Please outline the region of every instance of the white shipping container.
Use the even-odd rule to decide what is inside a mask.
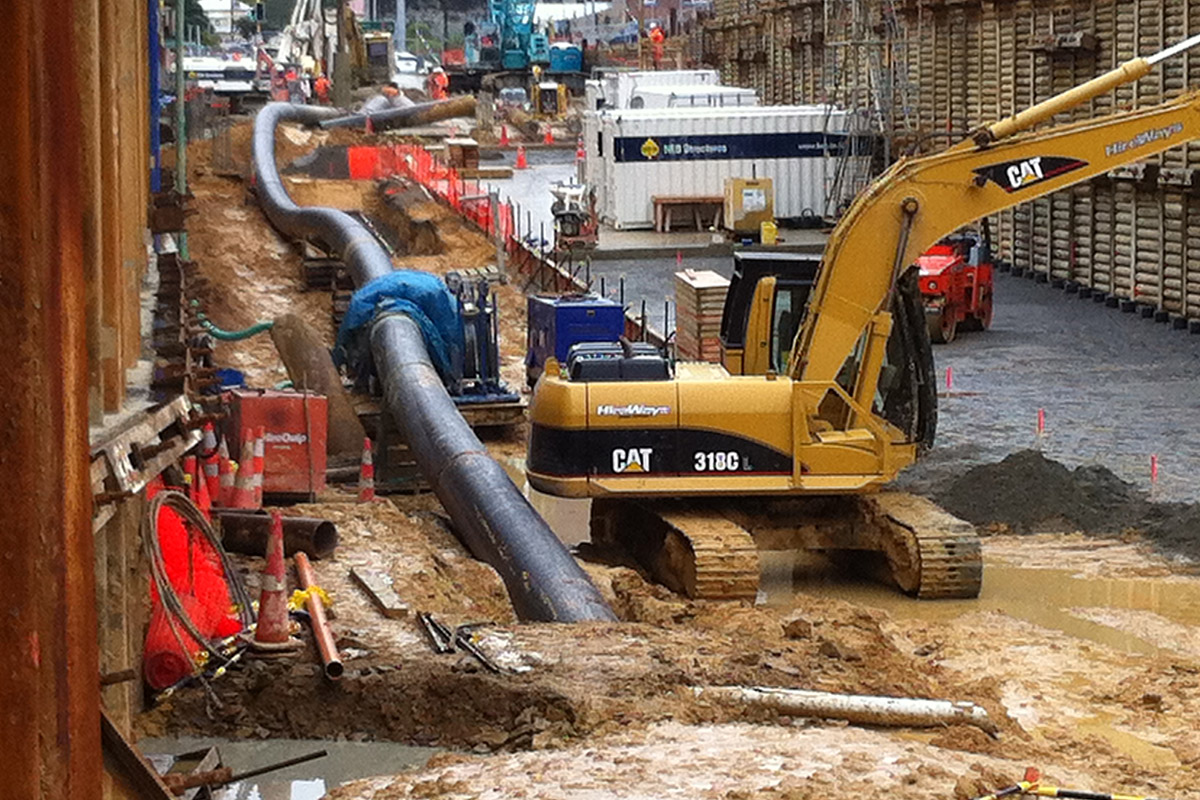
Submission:
[[[636,88],[631,96],[629,108],[634,109],[712,107],[750,107],[759,105],[757,93],[752,89],[723,86],[705,86],[645,86]]]
[[[742,108],[601,111],[597,118],[602,129],[599,148],[603,164],[595,174],[606,182],[600,213],[603,220],[618,229],[653,228],[654,216],[653,196],[722,196],[726,177],[771,178],[774,185],[776,218],[789,219],[810,215],[829,216],[837,209],[827,208],[827,193],[837,165],[837,158],[845,146],[846,112],[824,106],[763,106]],[[852,168],[864,169],[870,156],[854,156]]]
[[[589,79],[585,81],[585,111],[595,111],[601,108],[605,103],[604,84],[601,80]]]
[[[582,180],[593,188],[596,194],[596,207],[599,214],[605,207],[607,194],[606,161],[601,157],[602,113],[594,111],[585,111],[582,118],[582,134],[585,150]]]
[[[692,86],[701,85],[714,86],[719,84],[719,72],[713,69],[693,70],[633,71],[616,71],[600,73],[601,93],[605,102],[605,108],[614,109],[627,109],[635,89],[653,86]]]

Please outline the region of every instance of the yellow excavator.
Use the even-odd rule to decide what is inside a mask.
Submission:
[[[921,598],[977,597],[982,579],[980,544],[973,527],[918,496],[879,490],[932,444],[936,423],[936,394],[931,350],[913,266],[918,256],[944,236],[979,219],[1200,137],[1200,92],[1152,107],[1026,132],[1091,98],[1148,74],[1156,64],[1200,43],[1198,35],[1151,57],[1133,59],[1110,72],[972,134],[969,138],[935,155],[901,159],[859,195],[832,232],[822,256],[815,261],[777,259],[766,265],[744,257],[734,273],[723,312],[721,364],[671,362],[651,347],[628,343],[576,345],[564,363],[549,360],[533,394],[527,473],[532,487],[562,497],[593,497],[592,540],[617,544],[637,557],[656,579],[694,598],[753,599],[758,591],[758,549],[802,549],[880,555],[862,559],[886,568],[900,589]]]

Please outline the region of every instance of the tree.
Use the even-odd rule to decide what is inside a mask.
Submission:
[[[189,29],[193,27],[199,27],[202,32],[211,32],[212,26],[205,11],[201,6],[198,0],[185,0],[185,12],[184,10],[185,22]]]
[[[295,0],[264,0],[265,12],[264,27],[273,30],[281,30],[289,23]],[[337,0],[322,0],[322,8],[336,8]]]
[[[248,40],[252,39],[256,35],[257,26],[255,21],[252,16],[243,16],[234,21],[235,30],[241,38]]]

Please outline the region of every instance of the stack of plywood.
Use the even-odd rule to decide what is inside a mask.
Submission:
[[[678,357],[684,360],[720,361],[719,332],[723,308],[730,281],[711,270],[684,270],[675,274],[676,316],[676,336]]]

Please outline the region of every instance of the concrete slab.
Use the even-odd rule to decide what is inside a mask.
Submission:
[[[483,191],[497,191],[502,202],[513,202],[518,214],[518,225],[522,239],[545,239],[547,249],[553,241],[553,216],[550,210],[553,198],[550,193],[550,186],[554,183],[575,178],[576,170],[573,150],[546,149],[527,152],[528,170],[515,170],[511,179],[480,181]],[[502,159],[487,161],[489,166],[515,166],[515,152],[505,151]]]

